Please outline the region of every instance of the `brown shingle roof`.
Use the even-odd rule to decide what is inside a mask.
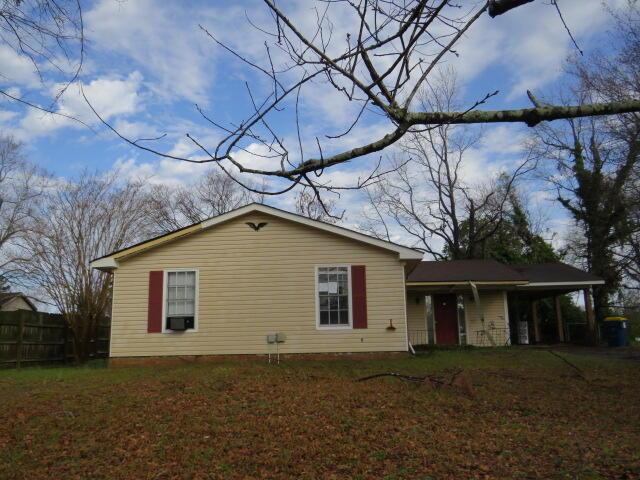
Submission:
[[[565,283],[588,282],[602,282],[601,278],[569,265],[559,262],[553,262],[551,263],[546,263],[527,265],[513,265],[513,268],[525,277],[532,283]]]
[[[410,273],[407,279],[408,282],[465,282],[469,281],[480,282],[526,282],[527,280],[522,274],[509,266],[494,260],[451,260],[449,261],[424,261],[417,265],[415,269]]]
[[[417,265],[407,278],[408,282],[481,282],[564,283],[599,283],[603,279],[566,264],[559,262],[545,263],[529,265],[507,265],[494,260],[453,260],[451,261],[424,261]]]

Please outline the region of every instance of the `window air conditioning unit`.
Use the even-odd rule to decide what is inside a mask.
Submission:
[[[184,331],[188,329],[194,329],[194,317],[169,317],[167,320],[167,329],[178,331]]]

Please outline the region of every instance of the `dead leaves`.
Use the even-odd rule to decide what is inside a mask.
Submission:
[[[580,360],[575,361],[598,385],[606,380],[617,388],[596,388],[573,375],[567,365],[545,352],[509,350],[509,359],[499,353],[476,355],[472,352],[443,352],[429,358],[382,361],[343,360],[322,362],[306,361],[285,363],[277,368],[250,362],[95,371],[90,375],[70,377],[62,381],[15,381],[0,377],[0,479],[124,479],[347,478],[461,478],[484,479],[511,478],[639,478],[640,458],[636,450],[640,439],[640,400],[636,394],[640,372],[617,362],[604,362],[597,370]],[[355,382],[368,372],[405,371],[411,382],[394,378]]]

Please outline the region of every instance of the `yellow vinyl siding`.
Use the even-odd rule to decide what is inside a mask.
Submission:
[[[413,346],[428,344],[426,320],[425,301],[425,294],[415,293],[407,293],[406,302],[407,300],[407,317],[408,339]]]
[[[487,330],[493,328],[498,329],[491,331],[497,346],[504,346],[508,338],[507,334],[508,330],[507,320],[505,317],[505,304],[503,291],[486,291],[480,290],[479,293],[485,320],[485,326]],[[465,309],[467,336],[468,345],[489,346],[488,340],[482,342],[481,335],[476,332],[483,330],[480,313],[471,295],[465,293]]]
[[[115,272],[111,357],[267,353],[276,349],[267,344],[265,338],[268,333],[283,332],[287,340],[278,347],[281,353],[395,351],[406,351],[405,300],[402,264],[394,253],[263,213],[252,213],[133,256],[121,259],[119,268]],[[315,266],[334,264],[366,265],[368,329],[316,330],[316,299]],[[147,334],[148,271],[191,267],[199,270],[198,332]],[[256,232],[244,222],[268,222],[267,226]],[[395,331],[388,331],[389,320],[393,320]]]
[[[426,331],[425,294],[416,294],[412,293],[407,295],[407,323],[409,331],[414,331],[418,330],[422,331]],[[419,299],[419,303],[415,302]]]

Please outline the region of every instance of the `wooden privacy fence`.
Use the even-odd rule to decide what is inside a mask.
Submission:
[[[9,312],[0,312],[0,367],[14,367],[19,368],[26,365],[65,363],[74,360],[73,334],[60,314],[21,310]],[[109,325],[103,321],[98,328],[97,337],[91,340],[90,349],[90,358],[102,358],[108,356],[109,346]]]

